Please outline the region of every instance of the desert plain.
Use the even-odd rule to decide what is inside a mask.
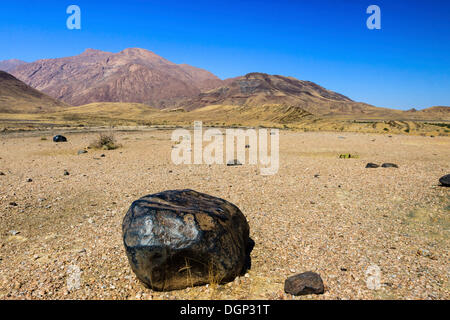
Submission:
[[[75,130],[54,128],[46,131],[4,131],[0,136],[0,212],[0,299],[312,299],[450,299],[449,266],[450,189],[439,185],[439,178],[450,172],[450,137],[395,134],[344,132],[307,132],[280,130],[280,167],[277,175],[261,176],[258,166],[246,164],[234,167],[223,165],[174,165],[171,159],[173,143],[170,128],[114,128],[114,135],[121,147],[115,150],[85,149],[99,135],[98,130],[86,127]],[[138,281],[130,269],[123,245],[121,225],[124,215],[133,201],[145,195],[171,189],[192,189],[228,200],[239,207],[249,222],[250,234],[256,245],[251,254],[252,264],[246,275],[226,284],[215,284],[167,292],[158,292],[147,289]],[[288,276],[307,271],[320,273],[325,285],[325,294],[294,297],[283,292],[284,281]],[[369,289],[367,269],[375,267],[380,269],[380,281],[378,290]],[[80,281],[76,287],[68,286],[70,272],[75,268],[80,271]],[[364,168],[368,162],[397,164],[398,168]],[[53,143],[52,136],[63,133],[68,139],[68,143]],[[339,154],[357,155],[350,159],[340,159]],[[78,150],[88,150],[83,154],[78,154]]]

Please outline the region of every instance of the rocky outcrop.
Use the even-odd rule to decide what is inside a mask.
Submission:
[[[172,290],[210,283],[221,283],[231,281],[243,273],[250,267],[250,252],[254,246],[249,236],[249,226],[242,212],[233,204],[225,200],[191,190],[174,190],[146,196],[134,202],[129,209],[123,221],[122,227],[124,244],[131,268],[136,275],[146,286],[155,290]]]

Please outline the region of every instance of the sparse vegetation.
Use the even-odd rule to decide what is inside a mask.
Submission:
[[[97,139],[92,142],[89,146],[89,147],[94,149],[113,150],[117,149],[122,146],[121,145],[117,143],[117,141],[113,132],[109,132],[107,133],[100,133]]]

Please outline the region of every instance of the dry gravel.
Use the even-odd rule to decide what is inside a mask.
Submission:
[[[256,166],[229,167],[222,165],[172,165],[170,158],[171,148],[170,131],[116,132],[122,148],[112,151],[90,150],[87,154],[77,155],[77,151],[87,146],[96,137],[95,133],[66,134],[70,142],[61,144],[41,140],[42,133],[11,134],[0,136],[0,182],[0,299],[449,299],[449,240],[450,189],[438,186],[438,178],[450,172],[450,137],[395,136],[348,133],[307,133],[281,132],[280,169],[276,176],[261,176]],[[236,204],[247,217],[256,246],[252,253],[252,267],[248,274],[227,285],[201,287],[164,293],[147,290],[136,279],[128,265],[121,238],[122,218],[132,201],[144,195],[171,189],[189,188],[223,198]],[[300,297],[291,297],[283,292],[284,281],[289,275],[312,270],[321,275],[326,287],[325,294]],[[371,265],[379,266],[382,273],[380,290],[367,289],[365,271]],[[81,288],[69,291],[67,285],[69,267],[75,265],[81,269]],[[399,165],[398,169],[364,169],[366,162],[393,162]],[[340,153],[357,153],[360,159],[338,159]]]

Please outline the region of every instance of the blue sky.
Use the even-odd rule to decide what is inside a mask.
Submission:
[[[88,48],[117,52],[129,47],[138,47],[150,50],[176,63],[185,63],[207,69],[223,79],[257,71],[296,77],[302,80],[309,80],[354,99],[378,106],[404,109],[429,107],[435,105],[450,105],[450,1],[444,0],[417,1],[413,0],[340,0],[214,1],[150,1],[138,0],[116,1],[86,1],[82,0],[62,1],[2,1],[0,3],[0,60],[15,58],[27,61],[76,55]],[[73,3],[81,7],[82,30],[68,30],[66,26],[66,8]],[[366,27],[367,7],[376,3],[381,9],[381,30],[370,30]]]

